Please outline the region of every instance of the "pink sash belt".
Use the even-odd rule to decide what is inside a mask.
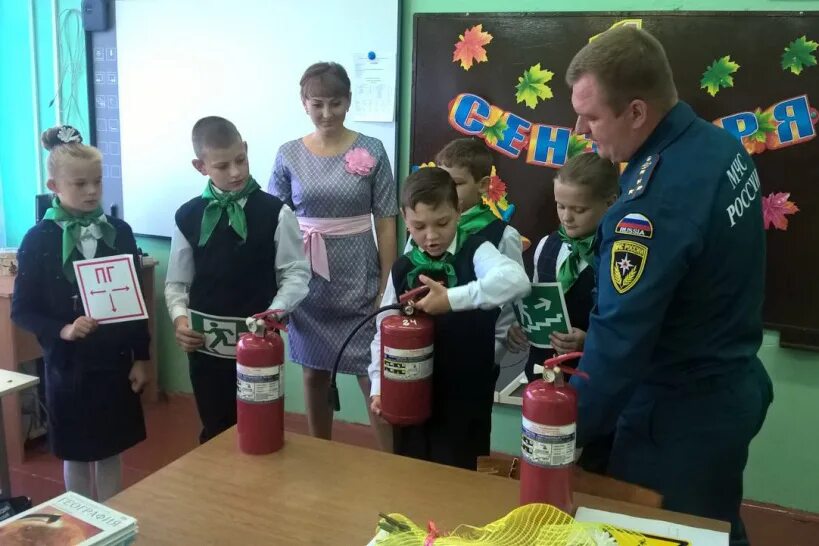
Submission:
[[[329,281],[330,279],[328,259],[324,236],[336,236],[355,235],[367,232],[372,229],[371,217],[369,214],[354,217],[332,218],[319,218],[301,217],[297,218],[301,229],[304,243],[304,251],[313,271],[318,275]]]

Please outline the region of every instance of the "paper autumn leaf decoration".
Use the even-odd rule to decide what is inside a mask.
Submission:
[[[709,95],[714,96],[718,93],[721,88],[733,87],[733,77],[730,75],[735,73],[740,67],[740,65],[732,61],[728,55],[714,61],[705,71],[700,82],[700,87],[706,89]]]
[[[487,198],[491,201],[497,203],[502,200],[505,201],[507,190],[507,185],[496,174],[493,166],[492,174],[490,177],[489,185],[486,194]]]
[[[762,198],[762,206],[764,225],[764,229],[769,229],[771,225],[780,230],[787,230],[788,226],[788,220],[786,216],[794,214],[800,210],[793,201],[789,201],[790,193],[781,193],[772,193],[767,196]]]
[[[546,84],[553,78],[553,73],[546,69],[542,69],[539,63],[525,70],[522,76],[518,78],[519,82],[516,87],[516,99],[517,103],[525,102],[526,106],[534,110],[537,105],[539,100],[547,100],[553,97],[552,89]]]
[[[479,24],[465,31],[463,35],[459,35],[459,40],[455,45],[453,57],[453,62],[460,62],[463,69],[468,71],[472,67],[473,63],[487,62],[488,58],[484,46],[490,43],[493,38],[491,34],[483,31],[482,24]]]
[[[816,41],[808,41],[804,35],[788,45],[784,50],[781,61],[782,70],[790,70],[794,75],[799,75],[804,68],[817,65],[817,61],[813,53],[819,46]]]
[[[505,131],[508,127],[507,123],[508,115],[501,109],[495,106],[491,106],[489,117],[484,123],[484,128],[481,132],[486,142],[490,144],[496,144],[498,140],[502,139]]]
[[[575,156],[585,152],[589,147],[590,142],[583,136],[574,133],[570,135],[569,140],[567,154],[567,160]]]
[[[766,150],[766,143],[776,129],[776,125],[774,124],[772,112],[764,112],[757,108],[754,113],[757,123],[757,130],[752,134],[742,138],[743,145],[748,153],[752,155],[760,153]]]
[[[508,223],[516,209],[515,205],[508,202],[507,197],[507,185],[500,178],[497,174],[495,166],[493,166],[490,173],[490,182],[488,190],[482,197],[482,202],[489,207],[492,213],[498,218]],[[531,245],[531,241],[522,235],[520,236],[522,248],[525,252]]]

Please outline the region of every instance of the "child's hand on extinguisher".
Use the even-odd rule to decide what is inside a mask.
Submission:
[[[381,395],[373,395],[371,399],[370,409],[373,414],[380,417],[382,413],[381,408]]]
[[[192,330],[189,326],[188,318],[185,316],[179,316],[174,321],[175,333],[176,341],[186,353],[195,351],[204,345],[204,336],[202,333]]]
[[[430,315],[437,315],[446,313],[452,310],[448,297],[447,288],[438,282],[424,275],[420,275],[419,280],[429,288],[429,293],[416,303],[415,307],[425,312]]]

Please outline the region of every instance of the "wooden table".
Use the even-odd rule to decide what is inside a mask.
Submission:
[[[365,545],[374,535],[379,512],[399,512],[421,525],[433,518],[441,529],[451,529],[461,523],[484,525],[506,514],[518,505],[519,482],[300,435],[287,433],[284,450],[268,456],[247,456],[238,451],[234,427],[114,497],[105,504],[137,518],[139,527],[138,544],[292,544]],[[674,513],[576,493],[574,502],[578,505],[727,532],[727,523]]]
[[[10,319],[14,284],[14,277],[0,276],[0,370],[17,371],[20,363],[33,360],[42,357],[42,351],[34,335],[15,326]],[[149,329],[151,333],[151,358],[149,368],[153,380],[146,388],[142,398],[144,402],[153,402],[158,400],[158,379],[156,367],[156,359],[155,310],[154,296],[155,291],[154,268],[158,262],[149,257],[144,259],[140,280],[149,317]],[[2,399],[3,409],[6,418],[4,427],[9,463],[14,466],[24,461],[24,441],[22,429],[19,397],[13,394]]]
[[[9,395],[38,384],[40,379],[36,376],[33,376],[5,370],[0,370],[0,398],[5,398]],[[11,497],[11,484],[8,464],[7,449],[7,439],[3,433],[4,427],[4,416],[2,403],[0,406],[0,491],[3,497]]]

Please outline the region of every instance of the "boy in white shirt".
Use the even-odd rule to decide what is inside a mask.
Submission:
[[[175,214],[176,229],[173,235],[165,289],[166,304],[174,324],[177,342],[189,354],[191,382],[203,428],[199,442],[205,442],[236,423],[236,361],[196,352],[203,345],[204,335],[189,328],[188,308],[211,315],[229,317],[247,317],[270,308],[281,310],[283,315],[292,311],[307,294],[311,274],[304,253],[301,233],[293,212],[277,198],[262,191],[249,172],[247,146],[235,126],[226,119],[214,116],[201,119],[193,126],[192,139],[196,157],[191,163],[200,173],[210,178],[203,194],[182,205]]]
[[[531,288],[523,266],[503,255],[479,234],[467,235],[459,227],[459,202],[455,182],[445,170],[435,167],[420,169],[408,177],[402,190],[402,214],[413,241],[412,249],[394,263],[381,306],[396,303],[398,295],[421,284],[429,286],[429,293],[416,304],[417,308],[435,317],[432,416],[425,424],[394,428],[394,451],[398,454],[473,470],[477,469],[477,457],[489,452],[495,373],[495,326],[500,306],[526,296]],[[372,383],[371,408],[376,415],[381,413],[380,333],[378,327],[371,347],[372,361],[368,371]]]
[[[467,235],[479,234],[492,244],[503,254],[523,267],[521,234],[513,227],[497,217],[483,201],[483,195],[488,192],[494,160],[491,152],[481,140],[474,138],[461,138],[450,141],[435,157],[436,165],[449,173],[455,182],[459,200],[460,217],[459,226]],[[500,365],[508,351],[506,340],[509,328],[515,321],[514,312],[511,304],[502,306],[496,323],[495,340],[495,364]],[[407,240],[405,252],[411,250],[411,240]],[[500,370],[496,366],[495,375]]]

